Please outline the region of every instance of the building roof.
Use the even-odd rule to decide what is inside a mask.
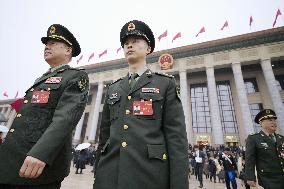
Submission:
[[[266,30],[239,35],[231,37],[214,40],[180,47],[158,51],[153,53],[147,57],[147,63],[156,63],[161,55],[165,53],[170,53],[174,59],[190,57],[191,56],[195,56],[217,52],[224,51],[232,50],[242,48],[264,44],[277,42],[284,41],[284,27],[277,27],[279,28],[274,28]],[[121,58],[123,59],[119,59],[98,63],[84,66],[80,67],[83,68],[89,73],[93,73],[106,71],[118,69],[127,67],[128,65],[125,58]]]

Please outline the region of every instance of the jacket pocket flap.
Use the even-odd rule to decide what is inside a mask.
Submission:
[[[58,89],[61,85],[61,83],[51,84],[44,84],[46,83],[42,84],[38,87],[41,89],[50,91],[48,90],[54,90]]]
[[[154,93],[140,93],[140,98],[144,100],[149,100],[156,101],[164,99],[163,98],[160,94]]]
[[[160,144],[156,145],[149,144],[147,145],[148,151],[148,155],[150,159],[152,158],[156,159],[165,160],[167,159],[166,150],[166,149],[165,145]]]

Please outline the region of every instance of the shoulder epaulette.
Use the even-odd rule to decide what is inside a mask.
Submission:
[[[107,86],[113,85],[115,83],[123,79],[121,78],[120,78],[116,80],[111,83],[106,85]]]
[[[155,72],[155,74],[162,76],[168,77],[171,78],[175,78],[173,77],[175,76],[164,73],[159,72]]]
[[[258,134],[260,133],[252,133],[248,135],[253,136]]]

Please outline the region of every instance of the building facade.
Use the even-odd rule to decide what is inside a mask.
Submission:
[[[243,145],[248,134],[254,133],[260,131],[260,125],[254,123],[253,120],[255,116],[261,109],[266,108],[274,109],[278,117],[277,121],[278,125],[278,132],[284,135],[284,27],[272,29],[216,40],[152,53],[147,59],[148,67],[155,72],[164,72],[175,76],[177,82],[180,86],[181,98],[184,110],[187,133],[189,143],[194,144],[208,144],[212,145],[225,144],[234,145],[236,144]],[[74,132],[74,143],[87,142],[97,143],[99,134],[99,126],[104,99],[105,85],[125,76],[128,72],[128,66],[125,59],[121,59],[85,66],[84,67],[89,75],[91,87],[88,104],[83,115]],[[0,101],[0,112],[4,113],[10,120],[6,123],[8,128],[16,114],[5,101]],[[161,56],[165,55],[173,57],[173,62],[168,66],[163,66],[165,60],[161,62]]]

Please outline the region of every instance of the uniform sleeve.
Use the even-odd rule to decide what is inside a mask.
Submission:
[[[110,131],[110,124],[111,126],[110,117],[110,113],[109,108],[106,102],[107,102],[108,96],[108,91],[107,89],[106,94],[103,109],[101,122],[100,127],[99,143],[98,148],[96,152],[95,168],[94,173],[94,177],[96,174],[96,172],[99,160],[100,160],[101,152],[103,148],[106,144],[107,140],[109,139]]]
[[[188,189],[188,162],[187,147],[188,145],[185,125],[185,121],[184,114],[181,102],[179,98],[179,93],[174,79],[170,79],[168,87],[166,94],[164,105],[163,116],[163,128],[166,139],[167,146],[168,152],[168,156],[170,164],[170,189]]]
[[[256,181],[255,171],[256,159],[256,148],[255,143],[252,136],[248,136],[246,143],[245,161],[245,177],[247,180]]]
[[[49,126],[38,141],[28,153],[27,155],[34,157],[48,164],[48,165],[52,165],[53,161],[57,156],[61,149],[70,137],[74,128],[75,128],[81,117],[84,111],[87,102],[87,98],[89,90],[89,81],[87,73],[80,71],[67,84],[59,100],[54,113],[51,124]]]

